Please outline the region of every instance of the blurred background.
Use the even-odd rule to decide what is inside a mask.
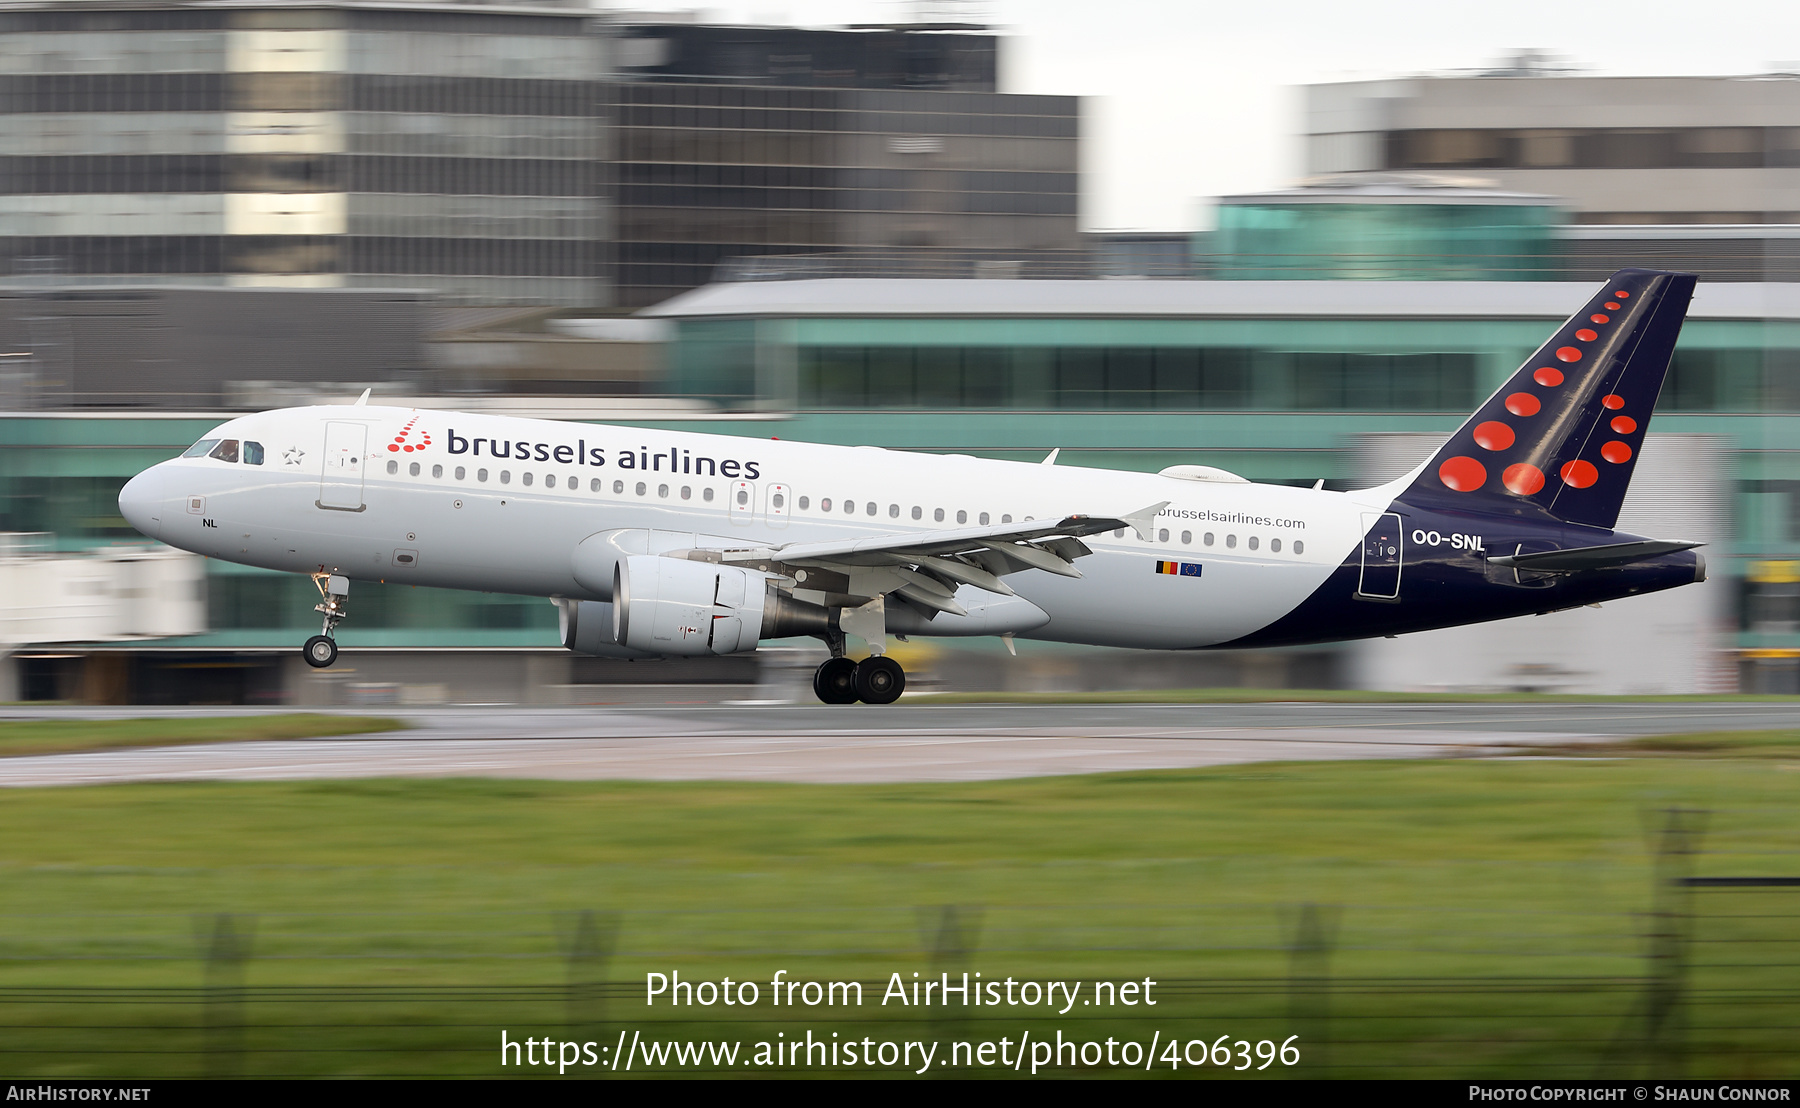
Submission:
[[[871,23],[819,28],[752,13],[636,12],[571,3],[165,2],[0,2],[0,700],[241,704],[638,703],[801,698],[815,652],[802,645],[721,659],[626,664],[568,654],[546,600],[358,584],[339,667],[310,671],[297,649],[317,625],[309,581],[200,559],[143,543],[116,511],[120,485],[238,411],[350,399],[369,386],[378,402],[917,450],[1145,471],[1197,462],[1269,482],[1349,488],[1378,483],[1420,460],[1611,271],[1634,264],[1702,275],[1621,529],[1708,543],[1709,583],[1606,608],[1368,643],[1295,650],[1164,655],[1031,644],[915,645],[906,662],[918,691],[1232,686],[1625,693],[1800,692],[1800,75],[1790,66],[1724,76],[1601,74],[1541,49],[1497,55],[1481,67],[1298,84],[1279,101],[1247,88],[1238,131],[1195,132],[1078,92],[1094,75],[1047,66],[1028,34],[973,3],[886,5]],[[1190,196],[1187,217],[1116,231],[1117,213],[1179,211],[1118,200],[1146,181],[1179,193],[1189,162],[1231,163],[1243,144],[1286,151],[1260,191]],[[1153,65],[1166,98],[1215,97],[1216,79],[1198,59],[1192,72]],[[1166,61],[1156,21],[1109,32]],[[1124,134],[1138,136],[1135,159],[1099,158]]]

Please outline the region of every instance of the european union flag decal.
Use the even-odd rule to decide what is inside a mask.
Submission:
[[[1187,563],[1171,561],[1156,561],[1154,570],[1159,574],[1198,577],[1202,576],[1202,565],[1198,563]]]

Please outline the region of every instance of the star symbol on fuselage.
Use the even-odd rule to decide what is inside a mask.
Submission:
[[[305,455],[305,450],[296,446],[287,449],[284,453],[284,464],[292,466],[296,466],[300,465]]]

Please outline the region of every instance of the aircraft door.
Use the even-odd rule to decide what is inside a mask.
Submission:
[[[765,520],[771,528],[782,528],[787,525],[791,511],[791,490],[784,484],[777,483],[768,485],[766,490],[767,502],[765,510]]]
[[[321,508],[361,512],[364,508],[363,497],[367,428],[365,424],[333,421],[326,424],[322,477],[317,505]]]
[[[1400,518],[1396,513],[1366,513],[1362,517],[1365,534],[1362,547],[1361,570],[1356,596],[1363,599],[1394,601],[1398,599],[1403,557],[1403,530]]]
[[[754,522],[756,514],[756,492],[755,483],[747,480],[735,480],[729,487],[728,496],[729,516],[733,524],[748,525]]]

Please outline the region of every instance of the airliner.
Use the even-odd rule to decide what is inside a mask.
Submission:
[[[180,455],[132,477],[118,498],[123,517],[147,537],[209,557],[312,577],[323,627],[301,650],[315,668],[332,665],[353,579],[546,597],[558,607],[563,646],[586,655],[626,658],[739,654],[775,638],[818,637],[831,654],[814,673],[814,692],[827,704],[892,704],[907,679],[887,650],[889,636],[999,636],[1117,647],[1188,650],[1277,646],[1385,636],[1571,608],[1704,581],[1700,544],[1613,530],[1697,279],[1686,274],[1630,269],[1617,272],[1423,464],[1395,481],[1354,492],[1262,484],[1204,465],[1176,465],[1153,475],[1028,462],[381,406],[367,402],[276,410],[225,421]],[[848,639],[866,644],[866,658],[853,659]]]

